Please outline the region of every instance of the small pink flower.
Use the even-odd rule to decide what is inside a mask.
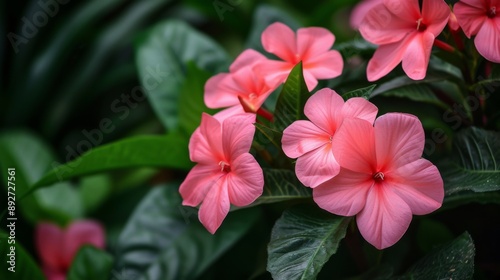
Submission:
[[[360,3],[356,5],[351,13],[350,18],[350,24],[353,29],[358,29],[361,24],[361,23],[365,16],[373,7],[382,3],[383,3],[383,0],[364,0],[360,2]]]
[[[391,71],[402,61],[403,70],[411,79],[418,80],[425,78],[432,47],[435,39],[441,32],[447,24],[450,13],[450,7],[442,0],[424,0],[421,12],[419,5],[419,0],[383,0],[383,4],[373,7],[366,15],[360,26],[360,32],[366,40],[374,44],[380,45],[367,66],[367,76],[369,81],[375,81],[386,75]]]
[[[425,137],[421,123],[415,116],[398,113],[392,113],[381,116],[377,119],[374,126],[369,122],[358,119],[346,119],[337,134],[332,145],[334,155],[341,166],[340,173],[334,178],[317,187],[313,191],[313,198],[320,207],[334,214],[345,216],[351,216],[356,215],[357,225],[363,237],[376,248],[383,249],[393,245],[401,238],[406,231],[412,219],[412,214],[420,215],[427,214],[437,209],[441,206],[444,196],[443,181],[437,168],[429,161],[421,158],[424,147]]]
[[[189,173],[180,187],[180,193],[183,198],[183,205],[195,207],[201,203],[199,211],[199,219],[209,232],[214,234],[228,213],[231,204],[238,206],[245,206],[250,204],[262,194],[264,185],[263,172],[256,160],[249,152],[253,139],[255,128],[252,123],[255,118],[254,114],[246,114],[229,117],[221,122],[211,116],[203,113],[200,127],[192,135],[189,143],[190,159],[197,164]]]
[[[74,258],[81,246],[88,244],[92,245],[98,248],[104,248],[105,242],[105,237],[104,230],[101,225],[93,221],[88,220],[74,221],[67,229],[63,229],[56,225],[51,223],[39,223],[36,228],[35,233],[35,244],[42,263],[42,267],[45,275],[49,280],[64,280]]]
[[[254,71],[253,67],[257,62],[267,60],[263,55],[253,50],[248,49],[238,56],[230,67],[230,73],[223,73],[213,76],[206,82],[205,87],[204,101],[207,107],[215,109],[230,107],[217,115],[219,120],[238,114],[245,113],[243,106],[251,112],[257,112],[267,98],[277,86],[271,87],[267,84],[263,76],[259,73]]]
[[[475,45],[479,53],[488,60],[496,63],[500,63],[500,1],[496,0],[462,0],[454,5],[454,11],[460,25],[464,31],[467,37],[476,36],[474,40]]]
[[[341,96],[329,88],[325,88],[320,90],[311,96],[305,104],[304,112],[310,121],[302,120],[296,121],[284,130],[282,141],[283,150],[288,157],[293,158],[297,158],[295,169],[298,179],[306,186],[314,188],[337,175],[339,173],[340,167],[335,158],[332,152],[332,142],[337,130],[346,118],[359,118],[367,121],[371,123],[375,120],[378,110],[375,105],[362,98],[352,98],[344,102]]]
[[[256,70],[266,76],[266,81],[272,85],[280,84],[284,82],[295,65],[302,61],[303,65],[303,73],[308,89],[311,90],[317,85],[319,79],[326,79],[338,77],[342,73],[343,65],[343,61],[339,52],[335,50],[331,50],[335,40],[335,36],[327,29],[318,27],[302,28],[298,29],[297,34],[284,24],[278,22],[272,24],[265,29],[261,37],[263,48],[268,52],[276,55],[284,61],[268,60],[258,63]]]

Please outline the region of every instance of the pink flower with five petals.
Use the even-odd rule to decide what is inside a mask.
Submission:
[[[253,202],[262,194],[264,185],[263,172],[256,160],[249,152],[252,143],[255,130],[253,123],[256,115],[250,114],[235,115],[220,122],[215,118],[207,114],[203,113],[200,127],[192,135],[189,143],[190,159],[197,164],[189,173],[181,185],[179,190],[183,200],[183,205],[195,207],[201,204],[199,211],[199,219],[212,235],[219,228],[230,209],[230,204],[238,206],[246,206]]]
[[[371,123],[375,120],[378,110],[375,105],[362,98],[352,98],[344,102],[341,96],[334,91],[328,88],[324,88],[312,95],[305,104],[304,112],[310,121],[304,120],[300,120],[293,123],[283,131],[282,144],[283,150],[288,157],[293,158],[297,158],[295,169],[298,179],[306,186],[314,188],[337,175],[339,173],[340,167],[335,158],[332,152],[332,142],[338,129],[346,118],[359,118],[367,121]]]
[[[48,280],[64,280],[74,258],[81,246],[88,244],[92,245],[98,248],[104,248],[105,240],[105,236],[104,231],[101,225],[93,221],[88,220],[74,221],[67,229],[63,229],[56,225],[51,223],[39,223],[36,228],[35,233],[35,244],[42,263],[43,271]]]
[[[230,107],[216,114],[216,117],[221,120],[234,115],[245,113],[245,109],[254,113],[260,108],[267,98],[278,85],[270,86],[266,82],[263,75],[254,70],[255,64],[262,61],[267,61],[266,57],[254,50],[248,49],[239,55],[231,65],[228,73],[221,73],[212,77],[206,82],[204,92],[204,101],[207,107],[215,109]]]
[[[278,22],[272,24],[265,29],[261,37],[263,48],[268,52],[276,55],[284,61],[268,60],[259,62],[256,67],[257,71],[266,77],[266,81],[272,85],[280,84],[284,82],[295,65],[302,61],[303,65],[303,73],[307,86],[310,91],[316,87],[319,79],[328,79],[337,77],[342,73],[343,67],[343,60],[339,52],[331,49],[335,41],[335,37],[331,32],[324,28],[316,27],[302,28],[298,29],[296,34],[287,26]]]
[[[363,37],[368,41],[379,46],[367,66],[367,76],[369,81],[375,81],[386,75],[391,71],[402,61],[403,70],[411,79],[418,80],[425,78],[432,48],[435,39],[441,32],[447,24],[450,13],[450,7],[442,0],[424,0],[421,11],[419,5],[419,0],[383,0],[383,4],[373,7],[364,18],[359,29]]]
[[[475,45],[479,53],[486,59],[496,63],[500,63],[500,0],[462,0],[454,5],[454,12],[458,20],[458,22],[464,31],[467,37],[476,36],[474,40]]]
[[[439,208],[442,204],[444,196],[443,181],[437,168],[429,161],[421,158],[425,141],[424,131],[420,122],[415,116],[398,113],[392,113],[381,116],[377,119],[374,126],[367,121],[356,119],[346,119],[337,133],[332,145],[334,155],[340,164],[341,170],[336,177],[313,189],[313,199],[322,208],[334,214],[345,216],[356,216],[357,225],[363,237],[376,248],[383,249],[393,245],[401,238],[406,231],[412,219],[412,214],[420,215],[427,214]]]

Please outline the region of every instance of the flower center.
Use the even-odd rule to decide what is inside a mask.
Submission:
[[[426,30],[427,28],[427,27],[422,21],[424,20],[421,18],[417,20],[417,31],[422,32]]]
[[[487,16],[490,18],[494,18],[496,15],[496,6],[492,6],[492,8],[491,6],[487,13]]]
[[[249,100],[252,101],[256,99],[257,97],[258,96],[254,93],[250,93],[248,96]]]
[[[229,163],[222,161],[221,162],[220,160],[219,165],[221,168],[221,172],[229,173],[231,170]]]
[[[384,179],[384,173],[380,172],[378,172],[373,175],[373,179],[376,181],[383,181]]]

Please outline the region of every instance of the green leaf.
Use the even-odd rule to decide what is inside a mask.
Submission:
[[[275,169],[263,168],[265,182],[263,194],[255,201],[253,205],[262,204],[273,203],[287,200],[309,198],[311,197],[311,189],[304,186],[297,178],[293,171],[285,169]]]
[[[0,272],[0,279],[32,280],[41,280],[45,279],[40,269],[32,258],[15,238],[9,239],[9,234],[3,231],[0,231],[0,253],[2,265]],[[12,260],[10,255],[15,255],[13,264],[8,262]],[[12,251],[12,246],[15,249]]]
[[[343,100],[347,100],[354,97],[360,97],[368,100],[376,86],[377,85],[372,85],[367,87],[366,87],[355,90],[342,94],[342,97],[345,99]]]
[[[195,63],[199,69],[211,72],[219,72],[226,69],[229,62],[229,58],[223,49],[213,40],[190,27],[185,23],[177,21],[166,21],[155,26],[144,41],[140,43],[137,50],[136,61],[141,82],[147,92],[149,101],[160,120],[166,128],[171,130],[177,128],[179,107],[178,106],[179,94],[186,79],[186,64],[191,61]]]
[[[400,280],[407,279],[473,279],[474,267],[474,261],[475,249],[473,241],[468,233],[466,232],[451,242],[438,248],[413,265],[403,276],[395,278]]]
[[[41,219],[52,220],[63,225],[68,221],[75,218],[81,217],[83,213],[83,209],[80,198],[76,190],[68,183],[60,183],[57,181],[52,182],[52,186],[36,192],[31,195],[27,196],[34,189],[30,187],[47,172],[55,161],[55,158],[50,149],[44,142],[36,136],[30,133],[22,131],[13,131],[4,133],[0,135],[0,166],[4,171],[8,168],[15,168],[15,181],[12,181],[11,187],[16,187],[10,189],[6,186],[6,191],[15,192],[16,198],[16,205],[19,205],[19,209],[26,218],[32,222],[36,222]],[[7,182],[6,173],[1,174],[5,183]]]
[[[310,96],[310,94],[308,90],[303,76],[302,65],[301,62],[293,68],[288,77],[278,98],[275,111],[274,120],[274,126],[277,130],[282,131],[296,120],[305,119],[304,110],[305,103]]]
[[[80,195],[82,199],[83,206],[86,212],[89,213],[91,212],[101,205],[102,202],[107,198],[111,191],[112,184],[111,179],[108,175],[103,174],[99,175],[89,176],[82,178],[79,188]]]
[[[187,68],[187,73],[186,78],[180,92],[179,101],[179,125],[182,132],[186,133],[186,135],[191,135],[200,124],[201,120],[201,116],[203,112],[213,115],[216,111],[207,107],[204,102],[204,86],[206,81],[210,78],[211,74],[208,72],[200,69],[193,63],[188,63]]]
[[[337,251],[340,241],[344,238],[350,218],[334,216],[317,208],[300,208],[296,207],[285,211],[280,219],[279,218],[272,230],[270,242],[268,246],[268,264],[267,269],[272,275],[274,279],[284,279],[288,280],[299,279],[315,279],[323,266],[333,254]]]
[[[282,133],[261,123],[254,123],[254,124],[256,128],[255,139],[261,144],[266,144],[270,143],[278,149],[281,150],[281,145]]]
[[[84,279],[101,280],[106,280],[110,279],[110,275],[113,264],[113,259],[111,255],[106,252],[89,245],[85,245],[80,248],[72,263],[68,273],[68,280],[80,280]]]
[[[335,43],[334,48],[340,52],[344,58],[348,58],[352,57],[356,55],[360,55],[364,57],[368,57],[372,56],[374,52],[377,48],[377,46],[370,43],[363,39],[358,38],[353,40],[336,44]]]
[[[500,190],[500,132],[487,131],[476,127],[470,127],[457,133],[451,158],[443,162],[439,165],[445,186],[445,194],[447,198],[460,193],[468,191],[477,192],[483,192],[496,191]]]
[[[176,134],[170,134],[163,136],[138,136],[119,141],[95,148],[82,155],[74,161],[61,165],[55,167],[40,180],[36,183],[35,187],[39,187],[56,182],[93,174],[117,169],[147,167],[170,168],[189,170],[193,165],[189,159],[187,146],[188,146],[187,140]]]
[[[197,211],[193,208],[182,206],[180,197],[176,185],[172,184],[152,189],[134,212],[120,236],[117,246],[117,260],[116,267],[119,274],[124,275],[132,279],[193,279],[199,276],[216,260],[249,230],[252,225],[258,220],[260,211],[254,208],[235,211],[230,213],[216,233],[212,235],[198,222]]]
[[[302,26],[302,24],[298,23],[293,17],[283,12],[283,9],[279,9],[269,5],[264,4],[257,7],[253,16],[252,21],[252,26],[248,37],[245,45],[247,49],[248,48],[254,49],[264,54],[268,53],[263,49],[261,42],[261,35],[264,30],[270,25],[275,22],[280,22],[285,24],[293,30],[296,30]]]

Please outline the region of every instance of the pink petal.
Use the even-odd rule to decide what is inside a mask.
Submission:
[[[416,28],[416,20],[420,17],[416,17],[415,20],[408,21],[408,18],[402,19],[394,15],[383,5],[376,5],[372,10],[367,13],[359,28],[360,32],[365,39],[373,44],[382,45],[394,43],[401,41],[407,34]]]
[[[292,63],[296,63],[296,56],[297,52],[296,47],[296,40],[295,33],[289,27],[282,23],[277,22],[268,26],[263,32],[261,36],[261,39],[263,47],[267,52],[274,54],[280,58],[288,62]]]
[[[297,52],[303,61],[307,61],[317,56],[329,51],[333,45],[335,40],[335,36],[328,30],[324,28],[318,27],[309,27],[307,28],[302,28],[298,29],[297,34]]]
[[[293,158],[298,158],[306,153],[318,148],[330,142],[330,135],[309,121],[300,120],[294,122],[283,131],[282,144],[282,148],[284,152],[288,157]]]
[[[445,1],[437,0],[423,0],[422,13],[423,20],[427,25],[426,31],[432,33],[436,38],[440,34],[448,22],[451,12],[450,8]]]
[[[433,43],[435,38],[433,34],[429,32],[424,32],[422,33],[415,34],[407,46],[406,51],[402,59],[403,69],[408,76],[409,77],[414,80],[421,80],[425,78],[427,69],[429,62]]]
[[[500,63],[500,18],[497,14],[497,17],[493,19],[487,19],[482,26],[477,35],[474,41],[476,47],[478,51],[483,57],[492,62]],[[500,13],[500,6],[497,6],[499,10],[497,13]]]
[[[352,171],[369,174],[371,176],[376,170],[376,163],[374,129],[371,123],[367,121],[359,119],[345,119],[342,125],[337,132],[332,142],[333,153],[336,159],[342,168],[348,169]]]
[[[413,22],[420,18],[420,9],[419,0],[403,0],[405,1],[397,0],[383,0],[385,7],[394,15],[395,15],[401,19],[409,22]],[[429,0],[432,1],[437,1],[435,0]],[[423,0],[426,1],[428,0]],[[440,1],[442,0],[437,0]]]
[[[486,10],[482,7],[481,3],[477,1],[460,1],[455,4],[453,10],[461,27],[468,38],[478,33],[483,23],[487,18],[486,14]]]
[[[226,177],[224,176],[217,180],[211,189],[208,193],[200,207],[199,212],[199,220],[211,234],[214,234],[220,226],[227,215],[229,211],[230,207],[230,200],[229,200]]]
[[[425,141],[424,131],[421,123],[418,118],[412,115],[399,113],[388,113],[378,118],[375,122],[375,138],[377,161],[378,163],[377,170],[393,170],[408,163],[413,162],[421,158]]]
[[[229,69],[230,72],[233,73],[245,67],[250,67],[254,65],[256,63],[261,60],[265,60],[267,59],[265,56],[258,52],[252,49],[246,49],[240,54],[230,66]]]
[[[254,111],[258,110],[275,88],[272,88],[266,83],[265,76],[259,73],[252,68],[248,67],[240,70],[231,75],[237,87],[236,98],[240,97],[246,101],[251,107]],[[239,100],[236,102],[241,103]]]
[[[64,241],[65,247],[65,261],[67,261],[67,267],[68,269],[73,259],[76,255],[79,249],[84,245],[92,245],[98,248],[104,248],[105,244],[105,233],[103,227],[98,223],[94,221],[88,220],[82,220],[73,222],[66,230]]]
[[[365,0],[356,5],[355,7],[351,13],[350,18],[350,24],[353,29],[358,29],[362,21],[367,13],[371,10],[377,5],[382,4],[382,0]]]
[[[220,111],[213,116],[216,119],[220,122],[222,123],[225,119],[232,117],[236,115],[247,114],[244,110],[241,104],[239,104],[234,106],[233,106]],[[256,115],[255,114],[252,122],[255,122]]]
[[[340,167],[332,152],[331,144],[329,143],[325,145],[307,153],[298,158],[296,163],[295,170],[298,179],[306,186],[313,188],[331,179],[339,173]]]
[[[390,182],[391,186],[396,194],[403,199],[410,208],[413,214],[420,215],[428,214],[441,207],[444,197],[443,181],[437,168],[430,161],[423,159],[417,159],[419,160],[407,164],[390,173],[386,174],[385,178]]]
[[[246,206],[252,203],[262,194],[264,185],[264,178],[262,169],[252,155],[248,153],[244,153],[233,161],[231,167],[231,171],[228,175],[228,190],[230,202],[237,206]]]
[[[308,89],[308,91],[311,91],[317,86],[318,82],[317,78],[313,76],[313,75],[311,72],[307,71],[303,71],[303,75],[306,85]]]
[[[235,158],[244,153],[248,153],[250,149],[252,143],[255,130],[253,123],[255,119],[255,115],[247,113],[240,115],[234,116],[230,118],[225,119],[222,125],[222,144],[226,161],[227,160],[230,160]]]
[[[195,162],[210,162],[219,161],[223,155],[222,144],[222,125],[218,120],[211,116],[205,113],[202,113],[202,118],[200,126],[200,130],[201,136],[206,142],[209,149],[208,153],[204,152],[199,154],[199,160],[195,160],[198,156],[198,152],[197,148],[194,143],[189,145],[190,153],[191,155],[191,147],[193,150],[193,158]]]
[[[339,52],[335,50],[332,50],[327,52],[323,53],[304,61],[304,72],[308,72],[312,74],[316,79],[328,79],[338,77],[342,72],[344,64],[342,57]]]
[[[62,241],[64,238],[64,234],[63,230],[54,224],[48,223],[39,223],[36,228],[35,233],[35,245],[41,260],[42,264],[46,267],[51,270],[57,271],[63,269],[64,263],[63,258],[64,260],[64,245]]]
[[[237,89],[234,89],[235,86],[230,73],[222,73],[214,76],[209,79],[206,83],[204,89],[204,101],[207,106],[208,107],[213,109],[226,107],[238,104],[239,102],[237,96]]]
[[[318,206],[325,210],[337,215],[348,216],[352,216],[357,214],[362,210],[366,203],[367,192],[373,184],[373,180],[369,174],[355,172],[345,169],[341,169],[339,174],[332,179],[320,185],[313,189],[313,197]]]
[[[488,3],[492,3],[493,0],[462,0],[459,2],[461,2],[470,6],[480,9],[485,9],[488,5]]]
[[[372,82],[377,80],[385,76],[397,66],[401,61],[406,50],[407,46],[409,42],[405,39],[403,41],[380,46],[375,52],[373,57],[370,60],[367,67],[367,76],[368,80]]]
[[[363,98],[355,97],[356,98],[351,98],[346,101],[343,107],[340,115],[342,119],[337,121],[343,121],[344,118],[357,118],[365,120],[373,124],[374,121],[378,112],[378,108],[374,104]]]
[[[340,124],[336,123],[335,116],[341,109],[344,104],[342,97],[332,90],[328,88],[323,89],[319,90],[310,97],[307,101],[304,108],[304,112],[311,122],[322,129],[330,135],[333,136],[333,135]]]
[[[203,200],[212,187],[219,179],[223,174],[219,166],[214,163],[210,165],[198,164],[192,168],[180,186],[179,191],[183,199],[182,205],[191,206],[195,207],[200,204]]]
[[[42,270],[47,279],[48,280],[66,280],[66,271],[60,270],[53,270],[52,268],[45,266],[43,266]]]
[[[254,71],[265,77],[265,80],[269,87],[274,88],[285,82],[288,76],[295,65],[291,63],[287,62],[271,60],[263,61],[256,64],[254,68]]]
[[[368,242],[380,250],[391,246],[397,242],[404,234],[408,228],[412,218],[412,213],[409,206],[397,195],[390,189],[381,184],[377,184],[372,187],[368,193],[366,200],[366,204],[364,208],[357,216],[357,224],[361,234]]]

